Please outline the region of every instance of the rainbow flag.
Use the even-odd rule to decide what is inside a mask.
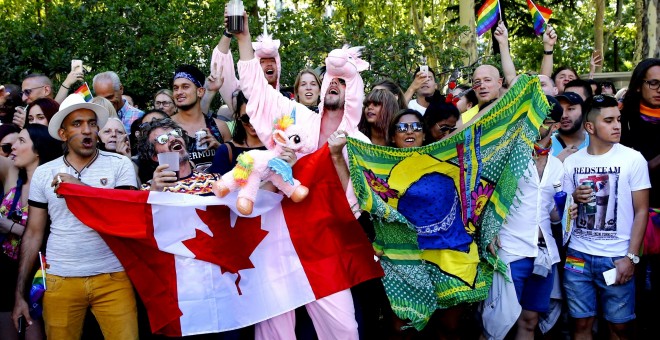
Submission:
[[[30,291],[29,300],[29,308],[31,317],[36,318],[41,317],[43,309],[41,300],[46,289],[46,270],[48,267],[45,256],[39,251],[40,268],[35,274]]]
[[[86,102],[91,102],[93,98],[93,97],[89,88],[86,82],[84,84],[74,91],[74,93],[76,93],[82,95]]]
[[[543,7],[539,5],[534,4],[531,0],[527,0],[528,6],[533,18],[534,22],[533,27],[534,25],[534,30],[536,35],[540,35],[544,33],[547,23],[551,17],[552,11],[548,8]]]
[[[498,18],[501,17],[501,12],[500,5],[498,0],[486,0],[477,13],[477,32],[478,36],[482,35],[493,27],[498,22]]]

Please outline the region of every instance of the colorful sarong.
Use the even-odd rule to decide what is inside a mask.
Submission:
[[[381,261],[385,274],[383,282],[393,310],[399,318],[410,321],[412,326],[419,330],[425,327],[434,310],[449,308],[461,303],[477,302],[486,298],[492,279],[494,269],[505,270],[501,262],[487,254],[486,247],[498,232],[516,196],[517,182],[526,169],[532,153],[532,146],[538,135],[538,128],[548,112],[549,106],[536,77],[523,75],[492,109],[460,133],[448,139],[419,148],[398,149],[366,144],[354,139],[348,139],[349,166],[354,188],[362,209],[371,213],[376,233],[374,247],[384,252]]]

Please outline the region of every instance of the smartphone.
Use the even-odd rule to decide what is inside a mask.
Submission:
[[[602,52],[599,50],[594,50],[592,54],[592,57],[594,60],[599,59],[597,63],[595,63],[599,66],[602,65]]]
[[[27,326],[27,324],[26,320],[24,316],[20,316],[18,320],[18,331],[19,339],[25,339],[25,334]]]
[[[424,75],[428,77],[429,70],[428,65],[421,65],[420,67],[420,71],[423,72]]]
[[[71,63],[71,71],[74,72],[83,72],[83,64],[82,60],[72,60]]]

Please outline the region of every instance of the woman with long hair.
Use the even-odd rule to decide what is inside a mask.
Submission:
[[[53,116],[59,109],[59,103],[54,100],[50,98],[44,97],[46,98],[40,98],[32,102],[28,109],[28,115],[27,119],[29,124],[40,124],[48,126],[48,123]]]
[[[443,139],[453,132],[457,129],[457,125],[460,115],[458,108],[452,104],[446,102],[446,98],[438,93],[430,98],[430,103],[424,115],[423,120],[424,124],[426,127],[426,139],[425,144],[429,144]]]
[[[371,90],[383,89],[387,90],[394,95],[396,99],[400,109],[407,109],[407,104],[405,101],[405,95],[401,88],[392,79],[388,78],[384,78],[379,80],[372,84]]]
[[[365,98],[363,108],[363,114],[357,128],[370,139],[373,144],[386,146],[389,143],[391,135],[388,130],[392,118],[399,110],[398,104],[394,95],[387,90],[382,89],[378,89],[373,91]]]
[[[321,82],[316,72],[310,69],[303,69],[298,74],[295,80],[293,89],[294,91],[294,100],[306,106],[312,110],[318,113],[318,107],[320,100]]]
[[[206,172],[213,173],[224,174],[232,169],[236,165],[238,156],[243,152],[255,149],[263,150],[267,149],[258,137],[256,131],[250,122],[249,117],[246,113],[247,100],[241,91],[239,92],[236,101],[236,109],[234,114],[234,118],[236,122],[232,136],[232,140],[221,145],[217,148],[212,164]]]
[[[11,313],[14,303],[14,295],[18,269],[18,256],[21,238],[25,229],[28,216],[28,200],[32,175],[37,167],[62,155],[61,142],[54,139],[49,135],[47,126],[39,124],[28,124],[19,134],[17,139],[12,146],[11,152],[8,158],[0,158],[0,179],[4,187],[11,189],[5,190],[4,197],[0,204],[0,238],[2,238],[2,253],[0,253],[0,272],[4,273],[0,285],[0,333],[4,339],[18,339],[18,335],[11,319]],[[38,323],[27,328],[26,339],[39,339],[43,338],[42,326]]]

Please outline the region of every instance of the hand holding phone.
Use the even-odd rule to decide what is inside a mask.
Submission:
[[[71,61],[71,72],[83,72],[83,64],[82,60],[75,60],[75,59]]]
[[[594,50],[592,54],[592,62],[594,66],[602,66],[602,52],[599,50]]]
[[[420,72],[422,72],[427,78],[428,76],[429,70],[428,65],[421,65],[420,68]]]
[[[24,316],[20,316],[18,319],[18,333],[19,339],[25,339],[25,335],[27,326],[27,321],[26,321]]]

